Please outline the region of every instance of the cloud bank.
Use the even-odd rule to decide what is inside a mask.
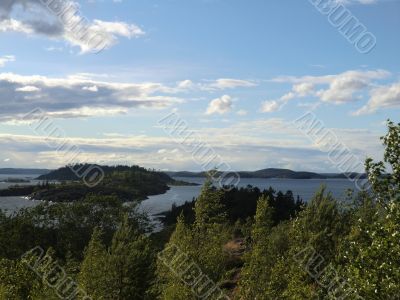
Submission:
[[[193,128],[201,141],[207,143],[236,170],[254,170],[269,167],[279,167],[300,170],[311,170],[323,172],[336,171],[335,166],[330,164],[326,158],[327,154],[319,150],[318,146],[311,143],[308,138],[291,125],[291,121],[278,118],[270,118],[236,123],[224,128],[212,127]],[[78,147],[83,153],[78,157],[82,161],[110,164],[140,164],[151,168],[175,170],[200,170],[200,168],[181,147],[161,130],[152,136],[140,135],[125,135],[112,133],[104,134],[104,137],[94,138],[68,137],[68,141]],[[31,162],[30,167],[44,166],[53,167],[58,167],[66,163],[67,156],[62,152],[57,152],[47,144],[60,144],[55,137],[46,140],[42,136],[26,135],[0,134],[1,159],[11,158],[10,164],[25,166],[27,161]],[[333,129],[343,142],[356,155],[363,161],[368,154],[378,158],[382,151],[379,139],[381,132],[375,132],[359,129]]]
[[[295,77],[291,76],[283,76],[275,78],[271,81],[278,83],[288,83],[292,84],[292,90],[277,99],[268,100],[262,103],[261,111],[266,112],[273,112],[279,110],[290,101],[294,99],[309,98],[315,98],[322,103],[327,103],[336,105],[363,101],[369,95],[368,103],[357,111],[352,115],[360,115],[374,112],[380,109],[400,107],[399,83],[385,85],[381,85],[379,81],[387,79],[391,76],[390,72],[383,70],[362,71],[356,70],[351,70],[336,75]]]
[[[96,19],[91,22],[81,14],[78,2],[70,0],[56,0],[52,1],[40,0],[2,0],[0,3],[0,32],[15,32],[30,35],[39,35],[58,40],[64,40],[73,46],[79,47],[82,53],[93,51],[100,51],[106,48],[110,48],[117,42],[119,37],[131,38],[140,37],[146,33],[137,25],[123,22],[110,22]]]
[[[184,101],[171,95],[169,88],[159,83],[124,83],[100,81],[92,79],[84,75],[79,75],[62,78],[54,78],[43,76],[24,76],[11,73],[0,73],[0,104],[2,108],[0,112],[0,121],[12,121],[17,122],[21,120],[25,114],[36,108],[46,111],[49,116],[60,118],[86,117],[127,113],[129,109],[142,107],[160,109]]]

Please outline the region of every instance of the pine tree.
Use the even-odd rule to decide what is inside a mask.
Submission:
[[[298,217],[294,220],[291,234],[292,244],[289,251],[287,264],[289,265],[287,272],[289,280],[284,295],[292,299],[302,298],[309,299],[314,299],[319,297],[325,297],[325,292],[321,284],[324,280],[324,275],[331,265],[335,258],[335,255],[340,244],[341,237],[348,234],[348,221],[345,214],[342,214],[337,201],[332,196],[329,192],[327,195],[323,186],[308,204],[305,210],[300,213]]]
[[[114,234],[110,248],[107,250],[101,241],[101,231],[95,230],[88,247],[85,253],[85,257],[81,267],[81,271],[79,277],[79,282],[83,290],[94,299],[115,299],[119,300],[126,299],[142,299],[144,298],[154,276],[153,257],[153,253],[148,238],[134,230],[129,224],[128,216],[125,216],[117,231]]]
[[[252,248],[245,258],[245,265],[242,270],[240,283],[239,284],[239,294],[242,299],[265,299],[265,288],[269,279],[271,263],[270,258],[267,256],[268,252],[268,237],[271,232],[273,224],[273,217],[274,213],[272,208],[270,207],[268,198],[262,196],[258,201],[254,224],[252,230]]]
[[[93,233],[91,239],[87,248],[86,248],[78,279],[81,288],[94,299],[107,299],[106,297],[109,292],[108,277],[110,275],[108,268],[109,255],[102,241],[102,231],[98,228],[96,228]]]
[[[226,227],[227,218],[224,206],[221,201],[223,192],[214,188],[209,180],[203,187],[201,194],[195,204],[195,219],[194,224],[185,224],[185,218],[181,215],[178,219],[176,228],[164,250],[173,249],[178,249],[182,256],[187,258],[188,261],[199,267],[201,273],[207,276],[217,285],[222,278],[226,271],[226,256],[223,250],[223,245],[230,239],[230,234]],[[165,260],[161,260],[158,264],[158,279],[161,285],[161,299],[168,300],[198,299],[189,283],[183,283],[184,276],[176,273],[170,266],[166,265]]]
[[[223,224],[226,220],[226,213],[225,208],[221,201],[223,195],[223,191],[217,190],[212,186],[212,182],[209,180],[207,180],[204,185],[200,194],[195,204],[195,213],[196,219],[195,223],[198,228],[203,227],[208,225],[219,224]]]
[[[110,271],[110,279],[109,284],[112,290],[113,299],[143,299],[149,287],[154,275],[153,254],[150,243],[147,237],[139,233],[131,227],[127,216],[125,216],[123,221],[119,228],[116,232],[113,237],[108,263],[108,267]]]
[[[195,221],[192,230],[192,237],[194,249],[191,255],[202,267],[203,272],[216,282],[220,280],[225,270],[225,263],[226,255],[223,251],[223,246],[230,238],[228,231],[226,227],[227,223],[227,216],[226,209],[222,202],[223,191],[213,187],[211,181],[207,180],[203,187],[200,195],[195,204]]]
[[[183,214],[178,217],[175,230],[171,236],[170,240],[166,245],[163,251],[159,254],[159,258],[157,262],[157,274],[158,278],[155,289],[158,290],[161,299],[166,300],[185,300],[196,299],[189,285],[187,285],[182,281],[182,277],[177,274],[176,263],[181,255],[187,255],[189,262],[189,258],[195,260],[193,242],[193,235],[191,230],[188,225],[185,224]],[[190,253],[191,257],[188,256]]]

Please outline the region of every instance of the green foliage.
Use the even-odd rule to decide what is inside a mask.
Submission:
[[[226,211],[224,207],[221,202],[222,196],[222,191],[213,189],[211,181],[207,180],[203,186],[202,191],[200,195],[195,203],[195,223],[198,228],[201,228],[208,225],[219,224],[226,222]]]
[[[0,299],[7,299],[11,300],[28,299],[32,296],[33,291],[38,288],[41,284],[38,277],[33,271],[28,268],[28,265],[20,260],[14,260],[0,259]]]
[[[153,278],[153,254],[150,243],[148,238],[130,226],[128,218],[125,217],[123,222],[114,235],[109,253],[110,253],[108,264],[111,272],[107,275],[111,278],[109,284],[113,291],[114,299],[143,299],[150,284]]]
[[[269,245],[268,240],[273,224],[273,209],[269,206],[269,202],[267,198],[261,197],[258,201],[257,209],[255,217],[255,222],[252,231],[252,246],[250,252],[245,260],[245,265],[242,270],[240,285],[240,296],[246,299],[257,299],[261,297],[264,297],[265,293],[266,284],[269,280],[271,265],[273,262],[268,254],[268,249]],[[265,284],[259,284],[263,282]]]
[[[223,249],[224,244],[230,239],[230,233],[226,226],[227,221],[224,207],[221,202],[222,192],[213,188],[209,181],[204,186],[195,206],[195,220],[194,224],[186,224],[182,215],[178,218],[176,228],[165,248],[165,249],[176,248],[183,253],[187,259],[200,267],[202,273],[206,275],[216,284],[222,280],[227,270],[227,257]],[[157,282],[160,298],[165,300],[186,299],[198,299],[196,295],[191,291],[191,286],[183,282],[181,276],[175,274],[168,262],[159,260],[157,270],[158,280]]]
[[[81,260],[83,251],[89,241],[95,227],[99,227],[103,230],[106,243],[110,243],[112,237],[116,227],[124,214],[128,214],[131,223],[136,226],[142,231],[148,230],[147,225],[148,222],[146,217],[138,213],[135,205],[123,205],[119,199],[114,196],[100,196],[90,195],[82,202],[70,204],[60,203],[45,203],[33,208],[22,210],[11,216],[7,216],[0,214],[0,257],[13,258],[17,258],[25,252],[34,247],[39,245],[45,249],[53,246],[58,256],[59,254],[63,260],[68,252],[76,260]],[[24,235],[24,239],[20,238]]]
[[[87,248],[85,250],[84,258],[80,268],[80,272],[78,276],[78,280],[81,288],[87,292],[93,299],[101,299],[102,295],[107,295],[108,290],[107,277],[109,274],[107,268],[107,262],[108,254],[106,248],[103,243],[102,238],[102,233],[100,229],[96,228],[93,233],[92,237]]]
[[[252,233],[252,237],[256,243],[261,243],[266,236],[268,236],[273,225],[273,218],[274,212],[272,208],[270,207],[268,198],[261,197],[258,202],[257,209],[255,217],[255,224]]]
[[[172,184],[176,182],[165,173],[149,170],[136,166],[117,166],[113,167],[105,166],[98,166],[104,173],[104,177],[96,186],[90,187],[84,183],[85,176],[85,172],[90,171],[93,165],[87,164],[83,165],[67,166],[41,176],[38,179],[47,181],[35,186],[16,186],[0,191],[0,196],[29,196],[35,199],[56,202],[64,202],[81,201],[89,195],[116,196],[123,202],[136,201],[145,199],[150,195],[160,194],[164,193],[169,189],[168,184]],[[59,181],[63,184],[48,183],[48,180],[55,181]],[[177,184],[186,184],[183,182],[177,182]],[[80,178],[77,174],[81,174]]]
[[[157,262],[157,280],[153,290],[160,295],[160,299],[169,300],[177,300],[196,299],[190,288],[182,282],[181,278],[175,274],[171,268],[172,263],[171,259],[164,261],[159,259]],[[175,231],[172,233],[170,240],[166,245],[163,251],[175,247],[180,247],[178,249],[184,253],[193,255],[193,232],[184,222],[182,215],[178,219]]]
[[[229,222],[233,224],[237,221],[245,222],[248,218],[252,218],[256,213],[258,198],[263,197],[268,198],[269,204],[274,210],[274,217],[273,215],[274,224],[278,224],[279,222],[293,218],[301,210],[304,205],[303,201],[299,198],[295,199],[293,194],[290,190],[285,193],[277,192],[271,188],[262,190],[258,188],[249,185],[241,188],[236,187],[222,193],[221,200]],[[194,208],[196,202],[194,198],[192,202],[187,202],[180,206],[173,205],[170,211],[165,213],[164,223],[168,225],[175,224],[177,218],[183,211],[186,223],[193,223],[195,218],[194,213]]]
[[[330,260],[333,256],[340,242],[340,237],[347,234],[348,230],[348,222],[345,214],[339,210],[337,201],[334,200],[331,194],[325,194],[325,188],[323,187],[316,194],[307,206],[307,208],[298,215],[300,216],[293,221],[294,240],[298,245],[299,249],[294,249],[299,251],[308,245],[312,247],[327,260]]]
[[[107,251],[102,241],[102,234],[100,230],[96,229],[93,234],[92,238],[86,251],[79,276],[79,282],[83,290],[87,292],[93,299],[143,299],[152,281],[154,272],[152,267],[153,261],[153,253],[148,238],[129,225],[129,220],[126,216],[113,237],[111,245]]]
[[[389,132],[383,139],[385,153],[383,162],[374,162],[369,158],[366,163],[367,173],[372,189],[358,193],[351,205],[338,202],[322,187],[304,207],[301,201],[295,201],[291,192],[285,194],[269,190],[263,191],[250,187],[224,192],[213,187],[209,181],[205,184],[197,201],[184,205],[182,209],[176,207],[171,215],[181,212],[175,226],[148,237],[149,225],[147,218],[137,212],[136,205],[124,206],[118,196],[88,195],[80,202],[45,204],[8,216],[0,211],[0,299],[58,300],[55,289],[46,282],[54,268],[54,261],[93,299],[136,299],[193,300],[205,298],[194,292],[194,282],[200,278],[208,278],[215,288],[219,288],[233,299],[245,300],[250,299],[264,300],[275,299],[295,300],[300,299],[398,299],[400,287],[400,197],[400,125],[388,122]],[[117,168],[106,174],[105,184],[125,193],[128,185],[131,192],[136,189],[134,181],[138,180],[145,186],[140,190],[148,192],[155,175],[166,181],[163,174],[143,173],[143,170]],[[46,256],[40,260],[31,253],[25,252],[37,246],[47,250]],[[222,299],[215,292],[207,299]],[[45,184],[40,188],[51,190],[53,186]],[[82,294],[73,298],[79,300],[85,298]],[[157,261],[155,251],[161,248]],[[36,272],[30,266],[34,265]]]
[[[345,242],[342,253],[341,262],[344,266],[341,275],[348,280],[349,284],[345,290],[349,292],[356,289],[360,295],[366,299],[396,299],[400,286],[400,263],[398,259],[400,251],[399,237],[400,227],[400,203],[391,201],[384,218],[381,216],[378,209],[373,217],[374,222],[369,224],[367,220],[361,218],[353,225],[352,232]]]
[[[400,201],[400,123],[396,125],[388,119],[388,132],[385,136],[381,138],[385,147],[384,154],[384,160],[379,162],[374,162],[370,157],[366,162],[366,169],[369,181],[372,187],[374,194],[380,202],[384,205],[391,201]],[[390,168],[391,173],[387,173],[387,164]]]
[[[311,248],[328,262],[331,260],[339,243],[338,237],[345,232],[344,220],[334,200],[321,189],[308,204],[305,210],[300,213],[296,219],[273,227],[273,210],[269,207],[267,199],[260,199],[252,233],[253,241],[251,251],[245,258],[246,263],[239,283],[240,289],[239,296],[245,299],[312,299],[317,297],[316,283],[314,278],[308,273],[306,268],[294,258],[306,248]]]
[[[59,299],[56,289],[51,286],[56,281],[52,281],[54,275],[59,269],[55,268],[53,257],[54,257],[54,251],[50,248],[42,258],[32,253],[25,254],[23,258],[15,260],[0,259],[0,299],[15,300],[25,299],[40,300],[42,299],[55,300]]]
[[[340,275],[347,279],[348,285],[344,287],[345,292],[357,291],[358,295],[367,299],[397,299],[400,288],[400,262],[399,258],[400,248],[399,244],[400,218],[400,124],[396,125],[392,122],[388,121],[389,130],[386,136],[382,138],[385,148],[383,161],[375,163],[369,158],[366,163],[367,174],[372,187],[372,193],[371,198],[367,195],[359,208],[350,233],[343,243],[342,251],[338,256],[337,264],[342,267]],[[386,164],[392,170],[392,174],[386,174]]]

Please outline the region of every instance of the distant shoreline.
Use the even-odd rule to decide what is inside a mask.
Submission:
[[[295,171],[287,169],[268,168],[264,169],[255,171],[244,171],[232,172],[230,173],[238,175],[242,178],[253,178],[276,179],[356,179],[366,179],[366,174],[362,173],[353,172],[349,173],[319,173],[304,171]],[[189,178],[187,177],[198,178],[204,178],[208,176],[206,172],[177,171],[178,172],[164,172],[172,177]],[[215,176],[219,176],[223,172],[217,172]]]

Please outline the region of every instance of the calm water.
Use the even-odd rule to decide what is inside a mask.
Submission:
[[[18,185],[25,185],[38,184],[36,183],[40,182],[33,179],[36,178],[40,176],[41,175],[16,175],[14,174],[10,175],[4,174],[0,174],[0,189],[5,189],[9,187],[9,186],[16,185],[16,183],[3,182],[4,180],[11,179],[19,179],[30,180],[30,182],[26,183],[18,183]]]
[[[242,178],[238,186],[243,187],[250,185],[263,189],[267,189],[270,187],[277,191],[281,191],[285,192],[291,190],[295,196],[299,195],[304,201],[309,201],[322,184],[326,186],[327,190],[331,192],[337,200],[345,199],[346,191],[349,189],[356,189],[353,183],[346,179],[328,179],[324,180],[318,179],[310,179],[306,180],[296,179],[272,179],[250,178]],[[178,187],[173,187],[166,193],[161,195],[151,196],[141,204],[141,208],[150,215],[156,225],[156,228],[161,228],[161,224],[157,220],[155,215],[170,210],[174,203],[178,205],[191,200],[199,195],[202,186],[176,186]],[[205,183],[203,178],[177,178],[174,179],[201,184]]]
[[[287,179],[274,179],[242,178],[238,187],[245,187],[251,185],[263,189],[271,187],[277,191],[284,191],[291,190],[295,196],[299,195],[304,201],[309,201],[322,184],[326,185],[327,189],[339,200],[344,198],[347,189],[355,189],[353,183],[346,179],[328,179],[324,180],[318,179],[303,180]],[[178,205],[182,204],[186,201],[189,201],[198,196],[202,186],[177,186],[172,188],[166,193],[161,195],[151,196],[141,204],[141,209],[151,215],[155,215],[165,211],[169,210],[174,203]],[[10,212],[17,210],[23,207],[28,207],[36,205],[41,201],[32,201],[19,197],[0,197],[0,209],[7,210]],[[176,178],[176,179],[200,184],[204,183],[204,178]],[[0,183],[0,189],[5,188],[11,184]],[[0,175],[0,179],[12,177],[7,175]],[[15,178],[26,178],[24,177],[14,175]],[[30,178],[38,177],[33,175]]]
[[[41,201],[32,201],[22,197],[0,197],[0,209],[7,212],[7,213],[11,213],[18,210],[22,208],[32,207],[38,205]],[[18,183],[18,185],[30,185],[39,183],[40,182],[33,179],[41,175],[30,175],[0,174],[0,189],[5,189],[12,185],[16,185],[16,183],[2,182],[5,180],[12,178],[30,180],[30,182],[24,183]]]

